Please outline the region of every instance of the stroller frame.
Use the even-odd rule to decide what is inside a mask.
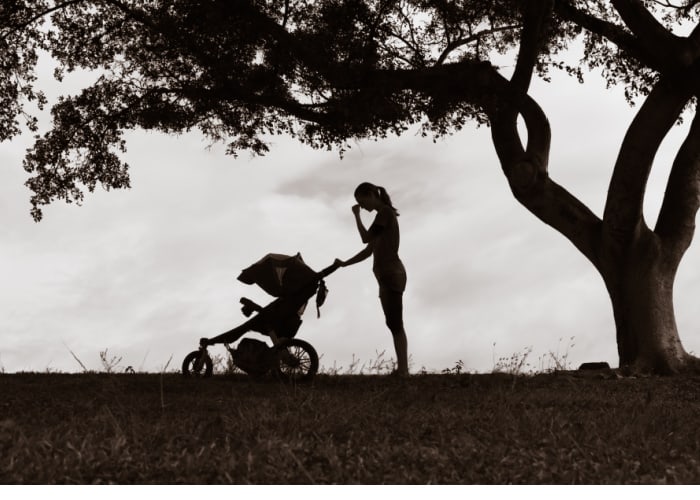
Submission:
[[[264,307],[243,296],[240,300],[242,313],[248,317],[257,312],[255,316],[230,330],[210,339],[202,338],[198,349],[189,353],[184,359],[182,365],[182,374],[189,377],[207,378],[213,376],[213,361],[207,350],[208,345],[223,344],[230,357],[230,364],[255,377],[261,377],[270,372],[284,380],[298,382],[309,382],[319,370],[319,356],[311,344],[295,337],[302,323],[301,315],[310,299],[321,286],[323,295],[320,302],[325,298],[325,286],[323,278],[333,272],[338,266],[333,265],[318,273],[315,280],[293,293],[276,299]],[[256,332],[270,338],[272,342],[271,346],[265,342],[244,338],[234,348],[232,344],[250,332]]]

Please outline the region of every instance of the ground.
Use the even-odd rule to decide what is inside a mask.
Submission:
[[[275,484],[279,483],[328,484],[512,484],[698,483],[700,479],[700,437],[695,426],[700,414],[700,377],[634,378],[599,376],[580,377],[573,373],[514,376],[502,374],[430,374],[413,376],[406,380],[366,375],[318,375],[312,384],[295,386],[268,379],[255,381],[241,374],[194,381],[175,374],[0,374],[0,484],[88,483],[154,484],[191,483]]]

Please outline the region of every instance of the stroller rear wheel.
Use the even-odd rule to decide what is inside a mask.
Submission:
[[[277,347],[276,359],[274,367],[274,371],[283,379],[296,382],[306,382],[311,380],[319,369],[319,359],[316,351],[311,344],[302,340],[293,338],[291,339],[283,339]]]
[[[198,350],[190,353],[185,357],[182,366],[182,372],[184,376],[188,377],[190,376],[200,378],[212,377],[213,363],[210,357],[206,351]]]

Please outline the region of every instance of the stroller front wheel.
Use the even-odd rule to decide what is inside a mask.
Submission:
[[[293,339],[282,339],[280,343],[276,348],[276,358],[274,370],[279,377],[285,380],[297,382],[306,382],[311,380],[319,369],[319,359],[316,351],[311,344],[303,340],[291,338]]]
[[[198,350],[190,353],[184,358],[182,366],[182,372],[184,376],[188,377],[190,376],[200,378],[204,378],[211,377],[213,372],[213,363],[211,358],[205,350]]]

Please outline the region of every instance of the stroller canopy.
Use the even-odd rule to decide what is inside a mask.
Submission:
[[[270,253],[252,265],[242,271],[237,280],[249,285],[256,284],[272,296],[278,297],[292,294],[307,286],[316,283],[320,276],[306,264],[299,253],[293,256]]]

